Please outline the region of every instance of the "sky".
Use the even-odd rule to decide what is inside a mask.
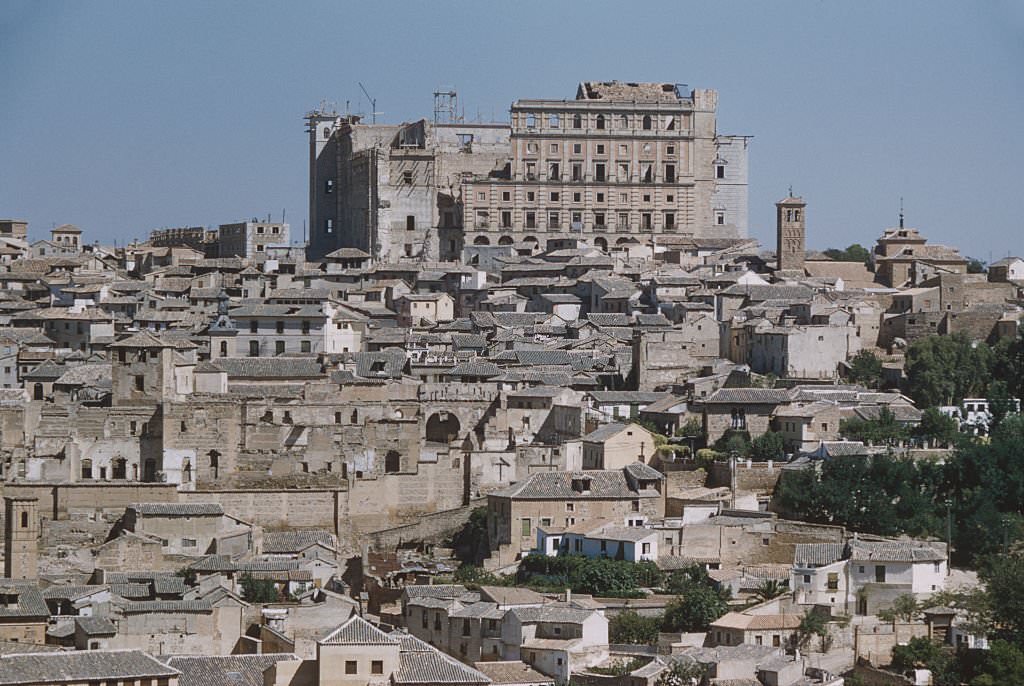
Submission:
[[[666,81],[719,91],[718,132],[750,135],[750,234],[770,247],[774,245],[774,205],[790,187],[807,201],[808,246],[818,248],[873,243],[885,228],[896,224],[902,196],[908,225],[983,261],[1024,252],[1024,174],[1024,1],[967,2],[870,0],[654,2],[559,1],[306,2],[300,3],[0,0],[0,216],[29,220],[30,239],[43,238],[56,223],[80,225],[86,241],[123,242],[145,237],[154,228],[226,223],[256,216],[286,217],[298,236],[307,213],[308,146],[302,116],[324,99],[357,113],[371,110],[359,83],[376,99],[380,123],[431,117],[433,90],[455,86],[467,119],[506,120],[510,103],[519,98],[572,98],[580,80]]]

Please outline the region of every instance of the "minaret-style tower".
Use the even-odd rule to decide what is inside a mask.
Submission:
[[[806,204],[800,197],[794,197],[791,188],[788,197],[776,203],[777,211],[777,271],[784,272],[798,272],[803,275],[806,250],[805,210]]]
[[[38,499],[34,497],[20,497],[4,496],[5,510],[4,577],[10,579],[38,579],[38,554],[39,520],[37,512]]]

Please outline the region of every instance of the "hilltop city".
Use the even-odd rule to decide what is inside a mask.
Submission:
[[[837,247],[815,252],[814,198],[780,187],[772,245],[749,238],[748,158],[753,136],[718,132],[718,92],[677,83],[585,82],[561,99],[516,99],[506,123],[465,122],[454,91],[437,91],[431,115],[396,125],[322,106],[307,113],[309,204],[305,231],[270,216],[153,230],[145,241],[97,242],[103,227],[54,226],[43,239],[25,220],[0,220],[0,487],[3,498],[3,577],[0,581],[0,686],[362,686],[375,685],[801,686],[1022,683],[1024,658],[1024,420],[1019,415],[1024,376],[1024,258],[1010,257],[986,264],[907,225],[904,212]]]

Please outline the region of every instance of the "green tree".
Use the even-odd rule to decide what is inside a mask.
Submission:
[[[980,663],[975,669],[975,676],[970,682],[970,686],[1002,686],[1010,684],[1024,684],[1024,652],[1018,645],[1002,640],[993,640],[988,651],[984,651]]]
[[[982,343],[976,344],[960,333],[949,336],[934,335],[919,339],[909,346],[906,353],[905,371],[907,378],[907,392],[919,407],[925,407],[957,404],[965,397],[982,397],[989,384],[993,357],[992,349]]]
[[[967,266],[967,274],[982,274],[988,272],[985,263],[981,260],[977,258],[969,258]]]
[[[695,686],[702,682],[707,672],[707,667],[689,658],[678,657],[659,674],[654,686]]]
[[[894,599],[892,606],[878,612],[878,615],[882,620],[890,622],[897,621],[907,623],[911,622],[920,614],[921,608],[914,596],[911,594],[903,594]]]
[[[452,535],[450,543],[458,559],[463,562],[472,565],[478,565],[486,558],[490,551],[487,521],[487,507],[478,507],[471,512],[468,520],[461,528]]]
[[[625,610],[613,616],[609,622],[609,639],[611,643],[620,644],[656,644],[662,620],[660,616],[652,617],[645,617],[632,610]]]
[[[828,634],[828,617],[826,614],[809,610],[802,618],[796,633],[798,647],[806,650],[815,636],[820,638],[824,642]]]
[[[1009,555],[993,555],[986,559],[979,573],[980,578],[985,582],[993,621],[1003,635],[1008,639],[1019,645],[1024,645],[1024,553],[1017,552]]]
[[[783,459],[785,455],[784,442],[781,432],[768,431],[752,440],[750,448],[750,455],[752,459],[760,461],[777,460]]]
[[[889,408],[884,406],[880,409],[878,419],[864,419],[853,417],[840,421],[840,434],[848,438],[878,444],[892,444],[905,439],[910,435],[907,427],[897,421],[895,416]]]
[[[183,579],[186,586],[196,586],[197,576],[195,570],[188,566],[178,569],[175,573],[175,575]]]
[[[920,668],[930,669],[932,675],[932,683],[936,686],[958,686],[961,682],[960,671],[961,667],[951,649],[943,646],[925,637],[912,638],[906,645],[899,645],[894,648],[892,666],[896,670],[904,673],[911,669]]]
[[[1010,388],[1007,382],[1001,379],[997,379],[991,383],[987,397],[991,419],[988,429],[990,433],[998,428],[1006,416],[1014,412],[1016,408],[1015,399],[1010,392]]]
[[[749,433],[744,430],[730,429],[725,432],[715,443],[713,447],[717,451],[728,455],[734,453],[744,457],[749,454],[751,447],[751,439]]]
[[[256,579],[251,574],[245,573],[240,577],[240,583],[243,597],[247,602],[254,603],[270,603],[279,601],[279,594],[274,582],[268,579]]]
[[[705,632],[710,624],[725,614],[728,610],[727,603],[720,593],[714,589],[704,585],[692,584],[684,590],[683,594],[675,598],[667,604],[663,618],[663,630],[667,632]]]
[[[940,444],[953,444],[959,436],[959,432],[956,420],[944,414],[934,407],[930,407],[923,411],[921,420],[919,425],[913,429],[913,435]]]
[[[755,592],[755,596],[759,602],[762,602],[776,598],[787,593],[789,589],[787,583],[773,579],[766,579],[760,583]]]
[[[870,252],[860,244],[856,243],[849,246],[844,250],[833,248],[825,250],[824,254],[831,259],[837,261],[866,263],[870,258]]]
[[[850,370],[849,375],[850,380],[871,388],[878,388],[882,383],[882,377],[883,367],[882,362],[871,350],[863,349],[853,356],[849,361]]]

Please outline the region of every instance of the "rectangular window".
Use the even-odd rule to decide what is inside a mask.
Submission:
[[[716,179],[725,179],[725,165],[716,165]]]
[[[277,340],[275,343],[275,355],[281,355],[285,353],[285,341],[281,340]]]
[[[403,172],[402,178],[405,185],[412,185],[414,180],[413,175],[413,171],[407,170]]]
[[[550,211],[548,217],[548,228],[559,228],[560,222],[560,213],[556,211]]]
[[[182,547],[195,547],[197,544],[197,540],[188,538],[182,538]]]
[[[378,675],[383,674],[383,660],[371,660],[371,674]]]
[[[345,660],[345,673],[350,675],[357,674],[357,661],[353,660]]]
[[[629,216],[627,212],[619,212],[617,215],[617,227],[620,229],[627,229],[629,225]]]
[[[603,144],[597,144],[596,149],[596,154],[602,155],[605,154],[605,145]]]
[[[531,191],[527,191],[527,201],[529,202],[533,202],[537,199],[536,198],[535,192]]]
[[[642,544],[642,554],[650,554],[651,550],[651,545],[649,542],[645,542],[643,543]]]
[[[526,228],[536,228],[536,213],[531,211],[527,211],[525,215],[526,219]]]
[[[275,325],[276,333],[280,334],[285,332],[284,331],[285,325],[283,321],[276,321]]]
[[[501,213],[501,228],[512,228],[512,212],[509,210],[503,210]]]
[[[582,150],[582,147],[580,143],[574,143],[572,149],[574,154],[581,154]]]
[[[549,196],[551,202],[558,202],[560,198],[560,196],[559,192],[551,192]]]
[[[602,182],[606,181],[606,163],[595,163],[595,181]]]
[[[582,171],[583,167],[582,163],[578,162],[573,162],[571,168],[571,180],[574,182],[579,182],[583,180],[583,173]]]
[[[652,226],[652,214],[648,212],[649,213],[642,213],[641,217],[641,221],[642,229],[647,231],[651,230]]]
[[[676,179],[675,176],[675,164],[666,164],[665,167],[665,179],[664,179],[666,183],[674,183]]]
[[[531,518],[521,518],[521,535],[525,537],[530,535],[531,529]]]
[[[671,212],[666,212],[664,215],[664,223],[666,229],[673,229],[675,226],[675,214]]]
[[[605,213],[601,212],[596,212],[594,215],[594,222],[595,226],[601,227],[605,226]]]
[[[325,193],[329,194],[333,193],[334,187],[334,179],[327,179],[325,183]]]
[[[254,340],[249,342],[249,357],[259,357],[259,342]]]
[[[254,320],[250,322],[250,333],[254,333],[252,334],[258,333],[258,321]]]
[[[526,162],[526,179],[532,181],[537,179],[537,171],[536,162]]]
[[[487,210],[476,210],[476,219],[475,228],[489,228],[489,218]]]
[[[134,375],[133,377],[135,390],[140,392],[145,390],[145,379],[144,375]]]
[[[883,565],[875,565],[875,576],[876,582],[881,583],[886,583],[886,567]]]
[[[511,194],[509,191],[506,191],[502,192],[502,200],[508,203],[511,199]]]
[[[300,342],[300,351],[304,353],[311,353],[311,342],[308,340],[304,340]]]
[[[553,162],[549,164],[548,176],[549,180],[560,180],[560,168],[559,163]]]

